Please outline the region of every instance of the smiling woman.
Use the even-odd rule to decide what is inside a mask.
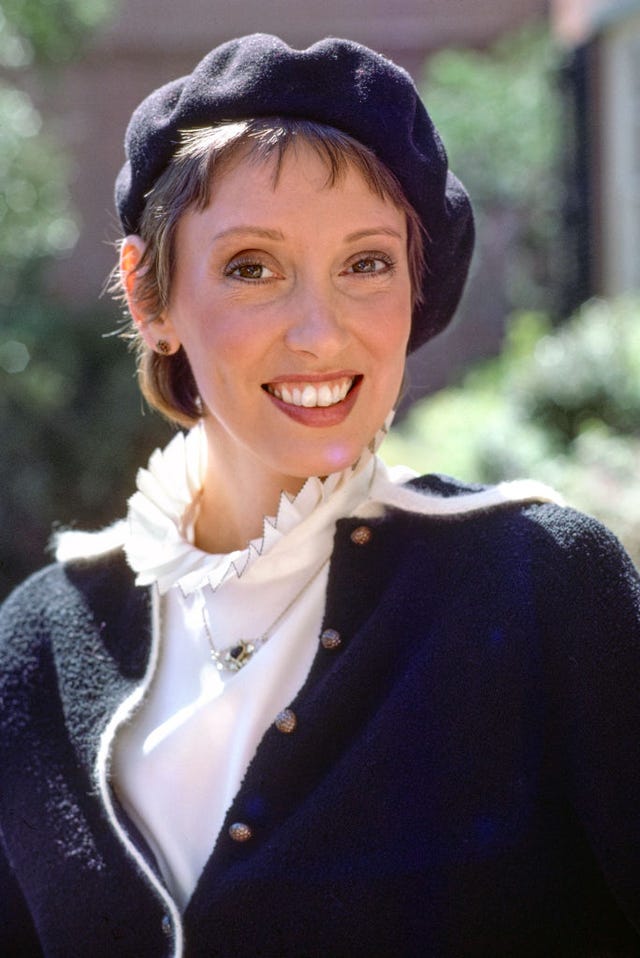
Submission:
[[[122,227],[117,289],[128,310],[142,390],[151,404],[184,429],[140,471],[125,521],[97,535],[67,533],[59,542],[58,562],[16,591],[0,614],[0,952],[19,955],[172,956],[432,956],[436,958],[632,956],[640,949],[640,699],[640,582],[624,551],[603,526],[559,504],[553,492],[525,480],[488,488],[387,468],[377,455],[401,387],[406,355],[448,325],[461,295],[473,246],[473,221],[466,191],[448,168],[444,149],[409,76],[381,55],[349,41],[330,39],[298,52],[274,37],[254,34],[215,48],[188,76],[156,90],[133,112],[115,196]]]
[[[276,159],[242,155],[215,176],[206,207],[185,212],[176,227],[170,290],[162,314],[146,312],[144,295],[136,296],[136,257],[145,250],[138,236],[125,239],[121,249],[130,310],[149,351],[154,349],[160,334],[173,351],[182,350],[200,400],[208,453],[207,469],[196,527],[196,543],[215,553],[241,547],[261,533],[264,514],[275,515],[282,490],[296,495],[308,477],[335,473],[352,465],[382,427],[399,393],[411,323],[411,285],[407,251],[407,219],[403,210],[375,192],[357,169],[347,165],[330,185],[326,160],[301,138],[275,168]],[[223,528],[217,519],[222,506],[226,519]]]
[[[424,276],[424,225],[407,199],[396,177],[371,150],[345,133],[310,120],[280,116],[222,123],[216,126],[181,132],[182,143],[149,193],[138,230],[143,240],[143,254],[122,260],[126,271],[136,263],[136,298],[144,305],[147,317],[160,316],[169,299],[177,225],[186,210],[204,210],[208,206],[213,186],[238,157],[252,166],[261,166],[273,176],[273,190],[277,187],[285,157],[301,147],[312,151],[324,167],[324,185],[327,189],[339,183],[347,171],[360,174],[374,196],[397,207],[406,217],[406,253],[408,257],[412,292],[412,307],[422,304]],[[141,387],[148,400],[169,418],[187,426],[193,425],[201,417],[202,407],[189,365],[182,353],[170,364],[160,362],[152,344],[147,350],[133,323],[133,334],[140,347],[139,370]],[[256,267],[262,274],[267,266],[243,261],[236,269],[245,278],[256,278]],[[282,238],[256,225],[253,231],[270,240]],[[116,281],[115,290],[122,295],[123,288]],[[368,234],[365,229],[360,238],[365,239]],[[364,265],[352,269],[363,271]]]

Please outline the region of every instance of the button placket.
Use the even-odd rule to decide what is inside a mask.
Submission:
[[[273,723],[276,730],[284,735],[290,735],[298,728],[298,718],[295,712],[287,707],[277,714]],[[231,840],[239,845],[247,843],[254,839],[254,831],[251,825],[244,821],[236,821],[229,826],[228,833]],[[320,644],[324,650],[332,652],[340,648],[343,644],[343,638],[340,632],[336,629],[329,627],[322,630],[320,637]],[[360,525],[352,529],[349,535],[350,542],[359,548],[368,544],[372,541],[374,534],[371,528],[367,525]]]
[[[359,547],[367,545],[373,540],[373,532],[370,526],[363,524],[355,527],[350,533],[349,538],[352,544]],[[342,643],[342,638],[338,630],[331,628],[326,628],[321,632],[320,639],[320,643],[323,648],[328,651],[333,651],[339,648]]]

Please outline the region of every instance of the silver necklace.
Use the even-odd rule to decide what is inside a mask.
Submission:
[[[318,577],[329,561],[328,556],[296,593],[276,619],[257,637],[249,639],[239,639],[231,645],[223,649],[219,650],[215,647],[212,632],[208,620],[206,605],[203,605],[202,612],[204,627],[210,648],[210,655],[218,670],[236,672],[243,668],[269,639],[293,607]]]

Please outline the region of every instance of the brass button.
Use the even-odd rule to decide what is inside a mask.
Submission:
[[[252,838],[252,829],[247,824],[238,822],[239,823],[233,823],[229,828],[229,834],[233,841],[240,842],[240,843],[245,842]]]
[[[369,543],[372,537],[372,531],[368,526],[364,525],[355,528],[350,534],[350,538],[353,543],[357,545],[364,545]]]
[[[321,643],[324,648],[330,650],[336,649],[341,643],[341,637],[338,631],[329,628],[323,631],[320,638]]]
[[[276,728],[281,732],[287,734],[291,733],[295,730],[297,723],[297,718],[295,714],[292,710],[287,708],[283,710],[276,716],[275,723]]]

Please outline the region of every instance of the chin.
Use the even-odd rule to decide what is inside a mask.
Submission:
[[[365,443],[337,441],[324,448],[319,455],[306,458],[305,466],[301,466],[300,459],[298,459],[298,467],[295,472],[302,477],[317,476],[324,477],[334,473],[342,472],[355,464],[358,460],[366,447]]]

